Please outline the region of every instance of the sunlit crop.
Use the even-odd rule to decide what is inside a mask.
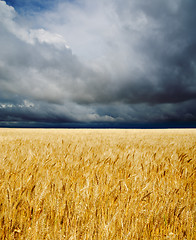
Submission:
[[[80,130],[0,129],[0,239],[25,239],[40,240],[44,239],[91,240],[96,240],[156,239],[175,239],[192,240],[196,239],[195,231],[196,213],[196,130]]]

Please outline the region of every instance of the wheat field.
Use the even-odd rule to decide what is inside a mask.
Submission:
[[[40,240],[44,239],[89,240],[100,240],[115,239],[119,240],[134,239],[175,239],[192,240],[196,239],[196,191],[196,129],[182,130],[116,130],[68,129],[64,130],[24,129],[0,129],[0,239],[9,239]]]

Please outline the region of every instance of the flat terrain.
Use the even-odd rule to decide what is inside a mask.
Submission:
[[[196,239],[196,176],[196,129],[185,130],[70,130],[14,129],[0,129],[0,239],[27,239],[37,240],[48,239],[91,240],[95,239],[99,240],[154,239],[175,239],[192,240]]]

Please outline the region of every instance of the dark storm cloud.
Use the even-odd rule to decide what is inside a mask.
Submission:
[[[73,121],[75,120],[68,116],[63,114],[62,112],[60,113],[55,109],[44,104],[40,106],[36,106],[36,108],[32,105],[26,106],[28,105],[14,104],[16,105],[10,104],[2,104],[0,107],[0,121],[3,122],[15,121],[16,122],[39,122],[56,123],[60,123],[75,122]]]
[[[13,8],[0,1],[0,122],[14,121],[19,122],[51,122],[55,123],[72,122],[139,122],[196,121],[196,112],[194,107],[196,103],[196,31],[194,31],[196,2],[192,0],[172,0],[160,1],[155,0],[145,1],[141,0],[123,1],[102,0],[98,1],[82,0],[79,5],[69,1],[59,1],[54,10],[37,12],[35,7],[33,18],[28,16],[28,8],[24,7],[26,19],[18,14]],[[17,2],[13,5],[10,0],[9,4],[18,7]],[[34,4],[35,0],[28,3]]]
[[[113,69],[115,75],[111,81],[103,81],[103,91],[98,91],[97,94],[91,89],[88,91],[92,91],[95,101],[104,103],[116,101],[124,102],[129,104],[142,103],[156,104],[163,103],[175,103],[187,101],[192,99],[196,99],[196,31],[194,31],[194,24],[196,21],[196,16],[194,12],[196,5],[195,1],[167,1],[163,2],[159,1],[131,1],[126,3],[117,10],[117,12],[121,18],[125,19],[125,23],[121,27],[121,33],[125,38],[124,43],[127,47],[126,61],[124,64],[126,69],[123,73],[120,69]],[[135,21],[137,21],[137,12],[140,11],[141,17],[150,22],[146,29],[135,29],[131,21],[127,21],[132,14],[135,15]],[[134,43],[135,58],[133,58],[131,48]],[[141,70],[137,61],[143,61]],[[126,60],[119,58],[115,60],[120,62]],[[136,37],[136,42],[131,39]],[[79,102],[84,99],[78,99]]]

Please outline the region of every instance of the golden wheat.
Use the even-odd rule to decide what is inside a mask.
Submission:
[[[196,215],[195,202],[196,196],[195,192],[196,154],[196,130],[83,130],[56,130],[0,129],[0,239],[22,239],[26,240],[59,239],[75,240],[112,239],[182,239],[191,240],[196,239],[195,229]]]

